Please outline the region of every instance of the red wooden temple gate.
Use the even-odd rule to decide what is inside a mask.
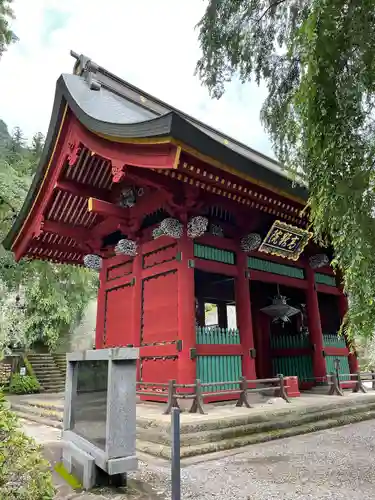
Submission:
[[[4,244],[18,259],[26,257],[100,268],[96,338],[96,348],[131,345],[140,346],[139,381],[159,382],[175,379],[180,383],[192,383],[197,377],[207,382],[227,381],[244,374],[249,380],[279,374],[299,376],[302,388],[321,381],[339,356],[342,373],[357,371],[356,357],[336,334],[348,304],[329,265],[330,250],[320,250],[310,238],[306,218],[302,211],[308,194],[302,186],[293,187],[278,164],[124,82],[84,57],[76,56],[74,75],[62,75],[58,81],[52,117],[43,156],[32,187],[19,216]],[[288,304],[301,312],[276,326],[266,311],[276,293],[289,297]],[[214,322],[206,320],[209,307],[217,312]]]

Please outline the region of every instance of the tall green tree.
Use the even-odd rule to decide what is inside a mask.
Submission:
[[[11,19],[14,19],[14,15],[13,11],[11,7],[12,0],[0,0],[0,58],[5,51],[7,46],[17,40],[17,38],[10,26]]]
[[[199,24],[199,40],[203,55],[197,65],[198,76],[216,99],[224,93],[226,83],[235,77],[245,82],[253,78],[258,82],[264,81],[268,88],[268,96],[264,103],[261,118],[272,139],[276,155],[293,176],[297,176],[308,184],[310,218],[318,243],[332,245],[335,257],[333,264],[343,275],[344,286],[350,297],[350,309],[343,326],[349,335],[373,336],[375,322],[375,172],[374,168],[375,138],[374,110],[375,100],[375,0],[210,0],[205,14]]]
[[[79,322],[90,299],[97,293],[97,276],[89,270],[68,265],[55,265],[48,262],[22,260],[19,264],[15,262],[12,253],[6,251],[0,244],[0,354],[8,345],[27,346],[37,341],[44,343],[52,349],[58,344],[60,338],[68,332]],[[23,134],[18,132],[8,137],[5,143],[9,145],[0,150],[0,241],[2,241],[9,230],[21,207],[32,180],[39,151],[26,148]],[[22,295],[22,308],[16,300],[16,294]],[[13,150],[17,150],[16,156],[12,156]],[[3,130],[8,130],[4,125]]]

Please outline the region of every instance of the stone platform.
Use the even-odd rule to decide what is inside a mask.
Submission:
[[[181,413],[181,459],[187,459],[204,455],[204,459],[209,458],[209,454],[215,454],[227,450],[234,450],[250,444],[264,442],[284,437],[307,433],[369,419],[375,418],[375,391],[364,394],[355,394],[346,390],[344,396],[330,396],[313,393],[305,393],[299,398],[292,399],[290,405],[278,398],[261,400],[252,404],[253,408],[235,408],[234,403],[226,404],[205,405],[206,415]],[[170,459],[170,416],[163,414],[164,404],[138,403],[137,408],[137,450],[144,459],[147,455],[166,459]],[[63,394],[40,395],[9,397],[12,407],[22,418],[36,421],[61,428],[63,404]],[[95,418],[86,424],[95,426]]]

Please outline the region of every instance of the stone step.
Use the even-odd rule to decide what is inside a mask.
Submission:
[[[52,409],[43,408],[35,406],[29,404],[15,403],[11,403],[11,407],[13,411],[34,416],[38,416],[61,423],[63,419],[63,413],[60,411],[56,411]]]
[[[63,428],[62,422],[58,422],[58,421],[47,418],[41,416],[36,414],[32,414],[21,411],[15,411],[15,413],[19,419],[29,420],[30,421],[39,423],[47,426],[56,428],[61,429]]]
[[[46,374],[38,374],[34,372],[39,381],[45,381],[45,380],[49,381],[53,381],[64,382],[64,380],[61,376],[60,374],[54,374],[50,375]]]

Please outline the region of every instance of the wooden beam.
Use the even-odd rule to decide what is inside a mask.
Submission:
[[[97,198],[89,197],[88,202],[88,211],[106,217],[114,217],[121,220],[128,218],[129,214],[129,208],[121,207],[117,205]]]
[[[84,227],[78,226],[73,226],[69,224],[47,220],[45,220],[43,224],[43,232],[53,233],[62,236],[71,238],[78,242],[84,242],[90,239],[91,235],[91,231]]]
[[[307,281],[285,276],[262,271],[254,270],[250,270],[250,281],[258,281],[270,283],[274,283],[286,286],[303,289],[307,289]]]
[[[76,196],[88,198],[93,197],[105,200],[109,200],[110,193],[109,191],[91,186],[81,183],[70,181],[60,180],[55,183],[55,188],[67,192]]]
[[[162,207],[165,203],[168,196],[166,192],[161,190],[154,193],[153,196],[143,198],[138,201],[134,206],[129,208],[125,207],[121,207],[113,203],[107,202],[103,200],[92,198],[88,198],[88,211],[106,217],[114,217],[119,219],[119,222],[131,219],[139,219],[148,213],[151,213]]]

